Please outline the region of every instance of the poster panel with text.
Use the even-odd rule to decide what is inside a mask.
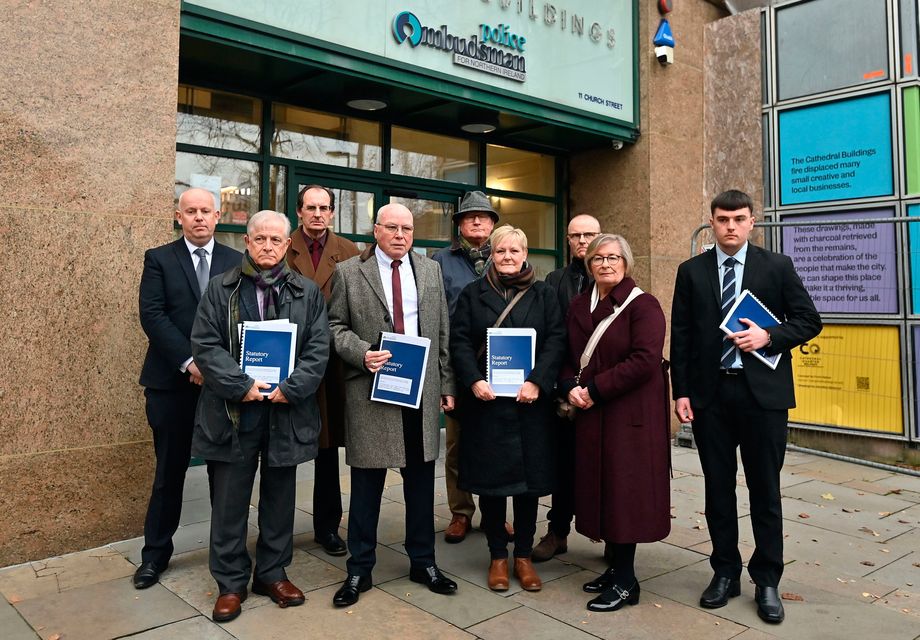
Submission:
[[[810,222],[858,220],[893,217],[894,209],[861,209],[861,210],[810,215],[784,216],[783,222],[795,221],[798,225],[782,228],[782,251],[792,259],[796,269],[820,313],[898,313],[898,287],[895,224],[891,223],[859,223],[809,224]]]
[[[786,110],[778,114],[780,205],[892,195],[894,189],[892,159],[891,96],[888,92]]]
[[[838,325],[826,325],[817,337],[793,350],[793,366],[797,407],[789,411],[790,422],[831,426],[874,432],[896,434],[903,434],[902,393],[900,358],[899,328],[895,326]]]

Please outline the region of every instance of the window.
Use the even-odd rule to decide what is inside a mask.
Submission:
[[[531,193],[540,195],[553,196],[555,192],[555,165],[553,157],[541,154],[495,145],[487,145],[487,173],[486,184],[489,189]]]
[[[391,172],[406,176],[472,184],[478,183],[478,173],[479,159],[478,146],[468,140],[392,126]]]
[[[271,143],[271,155],[285,158],[352,168],[381,171],[381,124],[370,121],[314,111],[282,104],[275,104],[272,109],[274,125],[274,133]]]
[[[214,148],[255,153],[260,152],[260,135],[262,115],[261,102],[255,98],[183,85],[179,85],[178,94],[177,123],[177,142]]]

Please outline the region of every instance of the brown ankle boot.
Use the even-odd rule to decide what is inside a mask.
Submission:
[[[514,558],[514,574],[518,579],[523,589],[527,591],[539,591],[542,587],[542,582],[533,565],[530,558]]]
[[[507,591],[509,587],[509,575],[507,558],[492,558],[488,574],[488,585],[491,590],[496,591]]]
[[[548,560],[558,554],[567,553],[567,537],[563,536],[559,536],[550,529],[546,535],[542,537],[540,541],[533,549],[531,558],[535,562],[540,562]]]

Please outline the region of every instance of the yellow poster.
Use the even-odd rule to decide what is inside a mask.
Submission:
[[[826,325],[817,337],[792,351],[797,408],[790,411],[790,422],[822,425],[896,434],[903,434],[899,331],[896,326]]]

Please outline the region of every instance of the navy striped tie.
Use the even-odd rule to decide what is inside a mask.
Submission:
[[[722,281],[721,311],[723,319],[727,314],[729,310],[735,302],[735,283],[736,281],[734,267],[738,261],[732,257],[728,257],[723,264],[725,270]],[[737,348],[729,337],[725,336],[723,343],[721,362],[721,367],[727,369],[733,368],[736,358]]]

